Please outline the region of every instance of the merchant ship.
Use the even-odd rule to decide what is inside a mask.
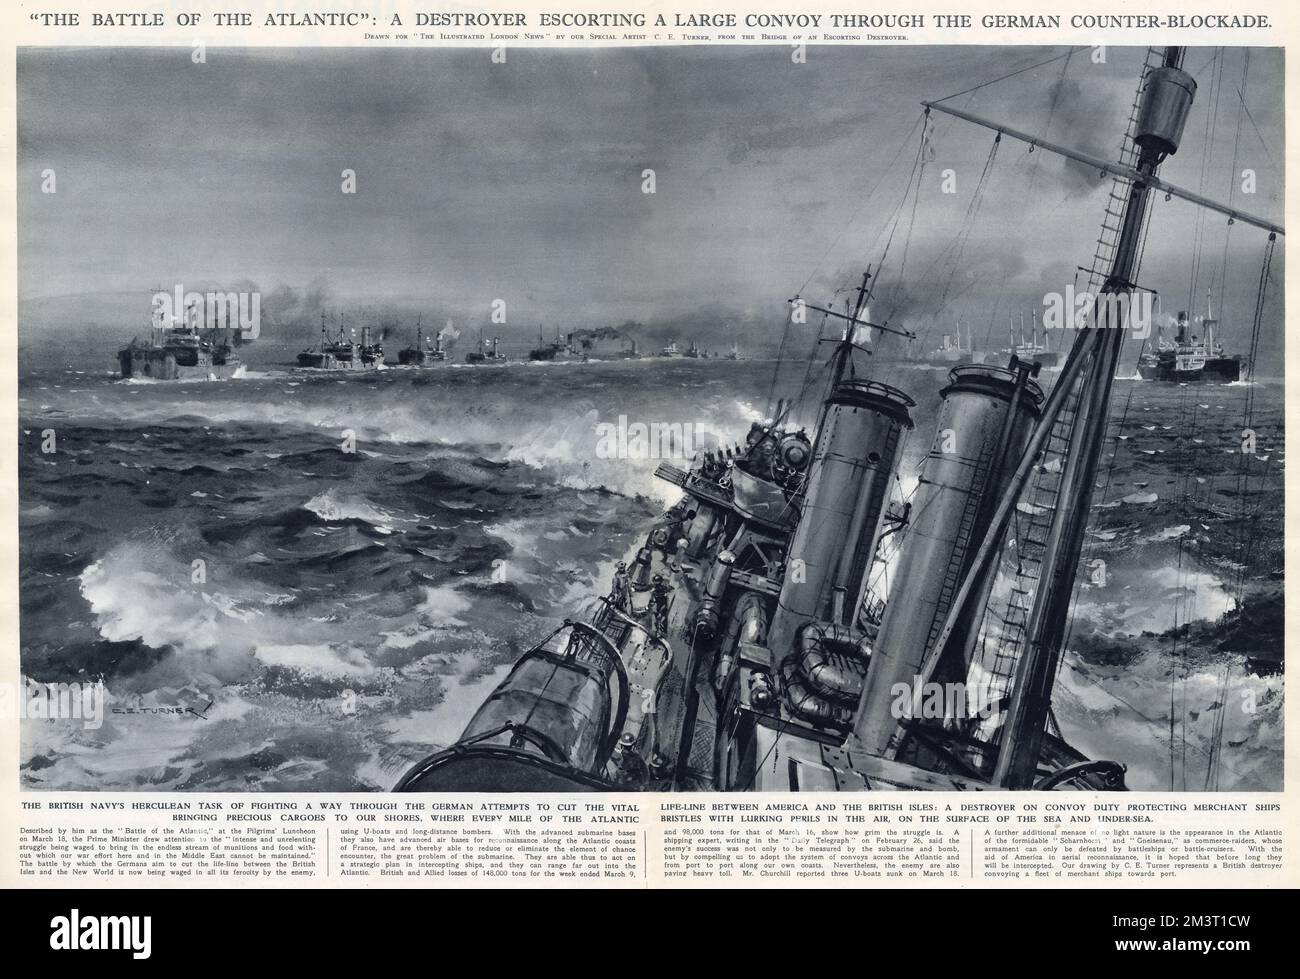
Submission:
[[[480,337],[477,343],[476,349],[466,354],[466,362],[471,364],[502,363],[507,359],[500,351],[500,337],[493,337],[489,342]]]
[[[322,312],[320,341],[316,346],[300,352],[297,356],[297,365],[302,368],[329,370],[350,370],[373,369],[383,365],[383,346],[370,343],[369,327],[363,328],[363,343],[357,344],[354,331],[349,336],[340,317],[339,333],[332,339],[328,336],[324,312]]]
[[[571,334],[562,337],[558,328],[554,341],[547,341],[543,335],[542,328],[539,327],[538,345],[529,351],[529,357],[530,361],[542,361],[546,362],[557,361],[572,361],[585,359],[584,354],[574,346]]]
[[[206,327],[198,321],[198,307],[190,306],[182,323],[164,323],[161,309],[155,309],[149,340],[134,339],[118,353],[119,370],[123,379],[178,380],[201,379],[230,379],[243,365],[236,349],[238,341],[230,328],[220,330]]]
[[[1232,383],[1243,379],[1245,370],[1242,356],[1227,356],[1217,336],[1218,324],[1212,313],[1212,296],[1207,292],[1207,314],[1201,321],[1200,335],[1193,333],[1189,315],[1185,310],[1178,313],[1173,339],[1165,338],[1162,327],[1158,327],[1156,340],[1151,351],[1139,355],[1138,372],[1142,379],[1178,383]]]
[[[447,354],[443,347],[441,334],[436,335],[432,346],[429,345],[418,322],[415,342],[413,346],[402,349],[398,354],[399,364],[407,366],[427,366],[446,361]]]
[[[956,328],[954,334],[944,334],[941,339],[940,346],[931,352],[928,359],[929,363],[937,365],[951,365],[971,363],[973,359],[973,341],[969,335],[970,327],[968,322],[966,329],[967,333],[963,335],[960,319],[955,324]]]

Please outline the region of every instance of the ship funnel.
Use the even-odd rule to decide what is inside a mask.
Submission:
[[[778,660],[791,651],[798,630],[812,619],[852,627],[875,551],[905,431],[913,426],[908,409],[915,404],[904,392],[884,384],[854,379],[841,382],[826,402],[813,451],[798,524],[787,554],[786,569],[771,629],[769,645]]]
[[[884,752],[899,726],[895,686],[902,682],[909,690],[948,614],[954,595],[1026,445],[1043,403],[1043,391],[1029,376],[1030,367],[1013,359],[1011,368],[982,365],[959,366],[950,372],[950,384],[944,388],[934,442],[923,463],[919,485],[913,498],[909,526],[873,650],[854,730],[867,751]],[[990,589],[994,580],[991,574],[984,588]]]

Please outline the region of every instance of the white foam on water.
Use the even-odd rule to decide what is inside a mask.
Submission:
[[[331,487],[308,500],[303,507],[327,521],[358,520],[369,524],[382,531],[391,532],[393,523],[415,523],[415,519],[402,517],[385,508],[378,506],[362,496],[340,494],[336,489]]]
[[[375,668],[366,661],[363,653],[350,647],[324,643],[310,644],[263,644],[258,645],[256,651],[257,658],[265,664],[297,670],[302,673],[325,677],[350,676],[364,676],[375,673]]]

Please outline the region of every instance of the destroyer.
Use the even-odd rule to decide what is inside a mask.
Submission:
[[[863,374],[861,334],[916,335],[864,317],[872,293],[870,268],[846,312],[791,300],[845,324],[831,358],[825,396],[809,432],[795,426],[784,400],[735,447],[702,453],[686,468],[661,463],[656,473],[683,494],[652,528],[633,560],[616,568],[607,595],[557,628],[523,656],[478,709],[455,744],[416,763],[395,787],[400,791],[848,790],[1125,789],[1125,767],[1117,761],[1091,760],[1064,740],[1051,706],[1106,429],[1112,384],[1127,331],[1109,327],[1107,297],[1133,290],[1152,191],[1190,196],[1156,177],[1163,160],[1177,151],[1196,90],[1178,46],[1149,52],[1117,179],[1119,205],[1098,286],[1097,328],[1078,331],[1051,388],[1038,381],[1040,364],[1010,353],[1005,363],[956,365],[939,395],[933,441],[910,499],[890,502],[916,403],[906,392]],[[897,688],[952,683],[989,691],[983,709],[920,717],[895,705]],[[1091,158],[936,102],[924,106],[1088,164]],[[1280,234],[1274,225],[1234,210],[1235,219]],[[1201,207],[1225,208],[1190,194]]]

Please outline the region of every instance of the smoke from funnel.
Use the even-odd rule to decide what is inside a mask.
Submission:
[[[1105,137],[1116,129],[1098,123],[1113,115],[1113,106],[1094,92],[1087,96],[1079,82],[1062,78],[1053,83],[1048,90],[1051,106],[1051,130],[1057,134],[1067,134],[1072,147],[1102,158],[1114,156],[1115,149]],[[1060,158],[1061,173],[1068,179],[1073,194],[1086,193],[1108,180],[1096,168],[1069,158]]]
[[[621,331],[613,327],[602,327],[597,329],[573,331],[570,335],[570,343],[581,345],[585,349],[589,349],[596,343],[603,340],[617,340],[623,337]]]
[[[449,347],[460,337],[461,333],[454,326],[452,321],[448,320],[446,326],[437,334],[437,339]]]

